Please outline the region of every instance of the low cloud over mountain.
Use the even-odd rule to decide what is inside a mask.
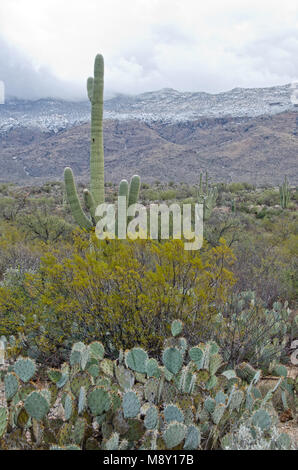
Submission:
[[[8,43],[0,34],[0,80],[4,82],[6,96],[10,96],[28,99],[37,99],[43,97],[62,97],[66,99],[72,99],[78,96],[78,90],[75,85],[59,80],[48,68],[42,67],[35,67],[30,58],[13,45]]]

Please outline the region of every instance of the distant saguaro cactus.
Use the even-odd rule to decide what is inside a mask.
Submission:
[[[104,185],[104,157],[103,134],[103,101],[104,79],[104,60],[102,55],[98,54],[95,58],[94,69],[94,77],[89,77],[87,81],[87,91],[89,99],[91,103],[91,140],[90,163],[90,190],[84,189],[83,193],[85,205],[89,212],[89,218],[83,211],[77,192],[72,170],[68,166],[64,171],[64,176],[67,199],[69,203],[73,217],[82,229],[89,231],[95,226],[97,221],[95,215],[96,207],[105,202]],[[129,186],[126,180],[121,181],[119,189],[119,195],[126,196],[128,205],[136,203],[139,197],[140,179],[139,175],[133,175]]]
[[[213,210],[216,205],[216,203],[218,196],[218,191],[216,187],[214,187],[210,188],[208,180],[208,174],[206,171],[205,184],[205,188],[203,188],[203,176],[201,172],[200,177],[200,178],[198,194],[198,202],[203,205],[203,216],[204,220],[207,220],[210,216]]]
[[[290,200],[290,192],[289,185],[287,179],[287,178],[285,175],[283,184],[280,187],[279,185],[280,200],[280,204],[283,209],[287,208]]]

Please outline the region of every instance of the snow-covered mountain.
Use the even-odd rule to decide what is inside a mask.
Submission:
[[[176,90],[167,88],[154,92],[149,92],[133,96],[120,95],[107,101],[105,107],[107,114],[114,118],[120,117],[127,119],[131,118],[142,119],[146,121],[158,120],[179,121],[185,121],[194,120],[201,117],[218,117],[227,116],[234,117],[249,116],[253,117],[265,114],[274,114],[294,108],[291,99],[292,89],[289,85],[266,88],[252,88],[248,89],[238,88],[225,92],[216,94],[211,94],[203,92],[180,92]]]
[[[297,110],[291,100],[292,89],[290,85],[265,88],[251,88],[247,89],[237,88],[223,93],[213,94],[202,92],[182,92],[168,88],[157,91],[149,92],[137,95],[119,95],[105,101],[104,118],[124,120],[131,119],[141,120],[147,122],[162,121],[167,122],[192,121],[201,117],[221,117],[225,116],[236,117],[253,117],[261,115],[271,115],[286,111]],[[90,105],[88,101],[78,102],[73,102],[54,99],[41,99],[33,101],[8,98],[5,104],[0,105],[0,133],[19,127],[38,128],[44,131],[56,132],[89,121],[90,117]]]

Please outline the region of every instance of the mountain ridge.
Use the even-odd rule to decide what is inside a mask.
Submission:
[[[112,98],[105,100],[104,109],[104,119],[132,120],[140,120],[146,122],[162,121],[167,122],[192,121],[204,117],[256,117],[262,115],[272,115],[297,109],[291,100],[291,84],[264,88],[235,88],[231,90],[214,94],[203,92],[183,92],[168,88],[150,92],[134,95],[119,94]],[[68,101],[59,99],[47,98],[36,100],[23,100],[12,98],[8,98],[5,104],[0,106],[0,134],[3,134],[14,128],[21,127],[38,128],[45,132],[51,131],[56,132],[90,121],[90,105],[88,101]]]

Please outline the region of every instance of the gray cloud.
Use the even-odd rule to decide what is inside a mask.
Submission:
[[[0,36],[0,78],[4,83],[6,96],[29,99],[36,99],[44,97],[50,97],[72,99],[82,97],[81,91],[79,87],[73,84],[59,80],[47,67],[35,68],[28,57],[15,47],[9,44],[4,38]]]
[[[274,32],[266,36],[254,41],[250,44],[246,45],[243,49],[242,55],[244,56],[251,57],[258,61],[258,67],[265,73],[273,74],[279,77],[294,77],[298,75],[298,29],[289,29],[291,30]]]
[[[105,93],[107,97],[114,93],[139,93],[169,87],[184,91],[202,91],[216,93],[236,87],[261,87],[285,84],[297,80],[298,72],[298,7],[297,0],[283,0],[282,7],[279,0],[209,0],[205,2],[190,0],[130,0],[124,2],[120,0],[89,0],[83,4],[82,0],[72,0],[72,7],[55,0],[0,0],[0,27],[3,35],[0,39],[0,79],[4,80],[8,94],[27,97],[53,96],[86,99],[85,83],[87,76],[92,73],[93,58],[98,51],[105,56]],[[22,52],[24,48],[38,64],[43,64],[47,67],[37,68]],[[19,45],[22,49],[17,50],[9,41]]]

